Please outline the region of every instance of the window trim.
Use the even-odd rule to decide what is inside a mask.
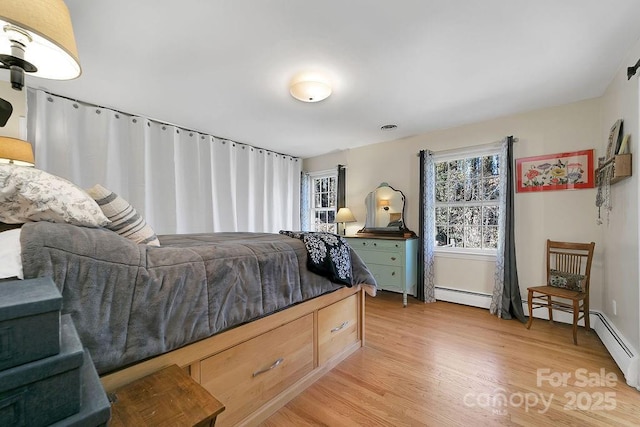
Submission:
[[[433,154],[433,158],[434,164],[446,161],[459,160],[471,157],[479,157],[491,155],[501,155],[501,143],[494,143],[492,144],[485,144],[478,146],[466,147],[448,150]],[[442,246],[434,245],[434,254],[436,257],[465,259],[495,261],[497,254],[497,249],[486,249]],[[435,217],[435,210],[438,204],[434,204],[433,208]],[[433,224],[435,236],[435,220]],[[498,200],[498,208],[500,204]]]

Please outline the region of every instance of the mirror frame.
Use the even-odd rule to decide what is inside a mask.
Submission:
[[[415,233],[406,227],[405,217],[404,213],[405,213],[406,198],[403,192],[397,189],[385,182],[382,182],[375,190],[367,195],[367,198],[379,188],[386,187],[401,194],[402,206],[401,215],[402,227],[395,228],[375,227],[367,227],[366,222],[364,227],[358,231],[356,235],[359,237],[388,237],[409,238],[416,237]],[[367,199],[365,197],[365,205]],[[368,218],[368,211],[367,216]]]

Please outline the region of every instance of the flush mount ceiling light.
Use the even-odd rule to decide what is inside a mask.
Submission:
[[[381,126],[380,130],[386,131],[395,130],[398,126],[395,124],[388,124]]]
[[[330,85],[326,78],[316,73],[305,73],[299,75],[292,80],[290,86],[290,94],[298,100],[309,103],[322,101],[331,95],[332,90]]]

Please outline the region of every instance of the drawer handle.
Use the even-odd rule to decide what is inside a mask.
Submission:
[[[337,332],[343,329],[347,326],[349,322],[348,321],[344,321],[341,325],[330,330],[331,333]]]
[[[396,257],[391,257],[391,260],[394,261],[396,260]]]
[[[284,358],[278,358],[270,367],[254,372],[252,376],[255,377],[259,375],[267,372],[273,369],[274,369],[284,362]]]
[[[396,272],[394,270],[391,275],[394,276],[395,276]]]

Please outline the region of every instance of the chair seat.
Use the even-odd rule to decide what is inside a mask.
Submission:
[[[530,291],[536,292],[561,298],[574,299],[578,299],[578,300],[586,298],[587,294],[583,292],[562,288],[551,286],[539,286],[533,287],[526,288]]]

